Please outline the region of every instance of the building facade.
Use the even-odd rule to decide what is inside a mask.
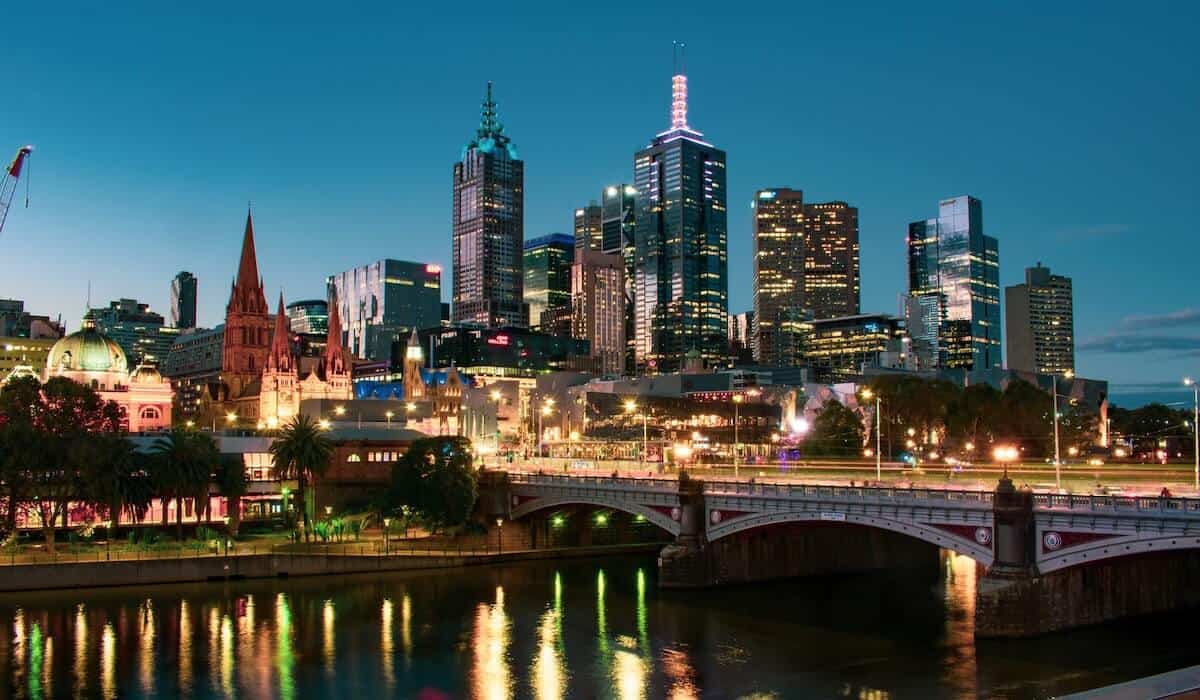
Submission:
[[[355,357],[371,360],[384,360],[389,357],[392,343],[406,340],[413,330],[439,326],[441,321],[441,268],[437,265],[389,259],[384,259],[334,275],[326,281],[339,302],[339,312],[345,324],[344,344]]]
[[[197,327],[197,306],[198,280],[191,272],[181,271],[172,280],[170,290],[170,325],[181,330]]]
[[[728,291],[726,155],[687,124],[687,76],[679,74],[672,77],[671,127],[655,136],[650,145],[635,154],[634,165],[637,208],[635,219],[635,358],[639,371],[668,372],[679,368],[683,355],[694,347],[710,364],[726,356]]]
[[[529,310],[529,327],[547,333],[546,327],[556,325],[553,317],[562,315],[562,310],[566,308],[568,317],[571,304],[571,267],[576,255],[576,239],[569,235],[561,233],[554,233],[528,240],[524,244],[523,257],[524,279],[523,295]]]
[[[96,327],[100,332],[116,341],[120,345],[132,364],[136,365],[145,364],[160,366],[164,364],[172,344],[179,334],[179,328],[166,326],[164,316],[150,310],[149,305],[133,299],[122,299],[110,302],[108,307],[92,309],[92,316]]]
[[[625,324],[624,333],[626,346],[623,371],[630,376],[636,372],[635,347],[636,339],[634,316],[635,304],[635,248],[637,189],[631,185],[622,183],[605,187],[602,193],[601,207],[602,213],[602,251],[607,254],[617,254],[622,257],[624,268],[623,274],[625,289]]]
[[[286,313],[292,333],[313,335],[318,334],[323,336],[328,333],[329,323],[329,314],[328,301],[321,299],[294,301],[287,305]]]
[[[52,320],[47,316],[33,315],[25,310],[23,300],[7,299],[0,299],[0,336],[12,338],[42,338],[57,339],[63,337],[65,330],[61,320]]]
[[[1073,295],[1071,278],[1054,274],[1039,262],[1036,267],[1025,269],[1025,283],[1005,288],[1007,368],[1011,370],[1060,375],[1075,372],[1075,341],[1073,329]]]
[[[585,207],[577,208],[574,213],[574,240],[577,251],[588,250],[603,251],[603,242],[602,206],[593,201]]]
[[[489,81],[477,135],[468,143],[453,170],[453,275],[452,320],[455,324],[471,324],[486,327],[527,326],[529,316],[524,300],[522,265],[523,239],[523,164],[498,118]]]
[[[201,395],[208,385],[220,383],[222,364],[225,328],[223,323],[211,329],[189,329],[181,333],[172,345],[162,370],[163,375],[171,382],[175,398],[175,415],[181,419],[194,419]]]
[[[881,367],[915,369],[916,358],[911,354],[910,343],[902,321],[891,316],[876,314],[866,314],[812,321],[804,356],[810,370],[810,381],[829,384],[856,380],[866,367]]]
[[[787,334],[791,332],[793,324],[789,320],[805,310],[805,229],[803,196],[801,191],[783,188],[756,191],[753,203],[753,285],[754,321],[750,344],[755,360],[763,365],[788,366],[799,364],[800,358],[791,349],[795,343]]]
[[[612,375],[623,373],[625,363],[625,308],[624,263],[620,255],[603,253],[597,250],[585,250],[580,252],[571,269],[572,337],[588,341],[592,357],[598,359],[601,373]]]
[[[1001,367],[1001,336],[998,240],[984,234],[981,201],[966,195],[940,201],[938,218],[910,223],[907,240],[909,283],[908,324],[914,338],[929,343],[940,367],[949,368],[985,369]]]
[[[816,320],[860,314],[860,268],[858,210],[843,201],[804,204],[804,265],[803,284],[804,306]]]

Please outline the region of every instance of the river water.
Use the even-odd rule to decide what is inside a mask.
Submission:
[[[529,563],[415,574],[315,578],[0,595],[0,697],[329,698],[618,698],[1015,698],[1046,697],[1200,663],[1196,614],[1144,619],[1020,642],[974,642],[972,624],[976,566],[970,559],[944,554],[938,576],[884,573],[828,577],[691,592],[658,591],[653,558],[617,558]]]

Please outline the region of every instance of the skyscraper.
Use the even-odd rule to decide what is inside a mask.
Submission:
[[[798,364],[802,359],[795,354],[791,340],[784,337],[783,323],[805,310],[805,229],[803,196],[800,190],[778,188],[757,191],[752,203],[754,207],[753,235],[754,253],[753,300],[754,304],[753,327],[750,341],[754,357],[760,364],[782,366]]]
[[[635,274],[634,267],[635,253],[636,189],[631,185],[622,183],[605,187],[602,194],[602,249],[605,254],[621,254],[624,266],[623,276],[625,291],[625,325],[624,334],[626,346],[623,372],[630,376],[636,373],[635,347],[636,341],[634,318],[635,300]]]
[[[522,250],[523,246],[523,164],[498,118],[489,81],[477,134],[464,148],[460,161],[454,165],[453,228],[453,269],[452,322],[490,327],[507,326],[526,327],[529,315],[523,300]]]
[[[574,215],[574,240],[577,251],[588,250],[602,251],[603,247],[602,210],[600,205],[593,201],[586,206],[575,210]]]
[[[940,201],[938,218],[910,223],[908,235],[909,299],[906,303],[909,330],[914,339],[928,343],[941,367],[985,369],[1001,367],[1001,325],[999,309],[999,272],[998,240],[983,233],[981,200],[965,195]]]
[[[860,282],[858,209],[841,201],[804,204],[804,273],[803,280],[804,304],[816,320],[855,315],[860,312]]]
[[[355,357],[372,360],[390,359],[393,342],[407,340],[412,331],[440,326],[441,284],[441,267],[434,264],[388,259],[384,259],[331,276],[326,283],[336,291],[341,324],[344,328],[346,349]]]
[[[170,325],[181,330],[195,327],[197,314],[197,279],[191,272],[181,271],[172,279],[170,299]]]
[[[140,303],[135,299],[122,298],[111,302],[108,307],[91,309],[92,320],[97,330],[112,339],[120,345],[132,367],[142,364],[164,365],[172,344],[179,335],[179,328],[164,326],[164,316],[150,310],[149,304]]]
[[[1074,371],[1073,295],[1071,278],[1053,274],[1039,262],[1036,267],[1025,269],[1025,283],[1005,288],[1005,305],[1007,349],[1007,365],[1009,369],[1049,374],[1063,374]]]
[[[687,123],[687,77],[681,73],[672,77],[672,101],[670,129],[656,135],[649,146],[635,154],[634,163],[637,204],[635,227],[635,354],[638,367],[650,371],[668,372],[679,368],[684,354],[694,348],[709,363],[719,362],[727,354],[728,263],[727,259],[726,154],[707,141]]]
[[[607,374],[619,374],[624,370],[625,342],[625,317],[624,262],[619,254],[606,254],[596,250],[579,251],[571,269],[572,337],[589,341],[592,357],[598,359],[602,371]]]
[[[563,233],[553,233],[525,241],[523,258],[524,276],[524,300],[529,309],[529,326],[543,332],[552,332],[546,328],[557,315],[558,320],[569,319],[571,302],[571,266],[576,257],[575,238]],[[550,316],[543,315],[551,311]]]

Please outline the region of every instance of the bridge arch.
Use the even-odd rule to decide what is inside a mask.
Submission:
[[[992,548],[992,524],[960,523],[973,527],[978,526],[986,529],[988,533],[986,546],[976,541],[969,541],[948,531],[924,524],[890,519],[874,515],[863,515],[851,513],[839,514],[840,518],[832,519],[817,511],[776,511],[764,513],[756,513],[728,519],[718,523],[708,522],[707,537],[708,542],[715,542],[735,534],[771,525],[786,523],[819,522],[827,524],[851,524],[886,530],[911,537],[967,556],[986,566],[990,566],[995,558]]]
[[[509,516],[514,521],[540,511],[562,506],[585,505],[601,507],[623,512],[636,516],[642,516],[647,521],[674,536],[678,536],[680,532],[680,523],[657,509],[631,501],[597,494],[585,496],[542,497],[520,503],[512,507]]]

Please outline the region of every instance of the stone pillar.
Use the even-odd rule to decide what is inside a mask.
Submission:
[[[988,575],[1016,577],[1026,577],[1035,573],[1034,540],[1036,535],[1033,511],[1033,495],[1031,491],[1016,489],[1006,473],[999,482],[994,492],[993,508],[994,512],[994,563]]]
[[[511,491],[508,472],[504,471],[480,471],[477,485],[478,493],[476,505],[476,515],[481,518],[490,526],[496,518],[507,519],[511,512]]]
[[[680,519],[681,530],[674,543],[667,545],[661,552],[659,558],[659,586],[663,588],[690,588],[710,585],[709,564],[707,557],[706,526],[706,511],[702,481],[690,479],[686,472],[681,471],[679,479]]]

